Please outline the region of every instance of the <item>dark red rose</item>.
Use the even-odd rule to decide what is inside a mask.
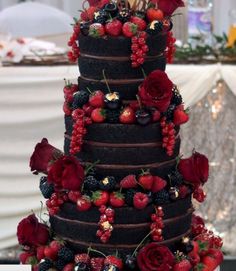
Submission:
[[[35,215],[33,214],[25,218],[18,224],[17,231],[17,235],[19,243],[19,244],[29,246],[33,246],[46,245],[48,241],[49,237],[49,231],[47,226],[39,222]]]
[[[84,170],[80,163],[78,159],[72,156],[63,156],[57,160],[51,167],[48,173],[48,182],[53,183],[54,183],[56,187],[71,190],[79,190],[81,187],[83,182],[84,176]]]
[[[199,187],[202,183],[202,185],[207,182],[209,175],[209,163],[207,157],[197,152],[194,152],[191,157],[185,159],[181,159],[179,163],[178,168],[179,172],[181,173],[185,180],[187,182],[191,184],[195,187]]]
[[[88,0],[90,6],[92,6],[96,7],[101,8],[106,4],[110,3],[110,0]]]
[[[164,246],[160,246],[156,243],[151,243],[146,246],[139,251],[137,258],[137,262],[139,267],[141,271],[167,271],[171,270],[171,269],[174,264],[174,256],[168,248]]]
[[[156,4],[156,3],[158,4],[158,8],[162,10],[163,11],[165,16],[171,16],[177,8],[186,6],[182,0],[152,0],[152,3]]]
[[[30,167],[32,172],[33,170],[36,174],[39,172],[43,173],[47,173],[47,170],[50,162],[52,162],[64,154],[59,150],[57,149],[53,146],[49,144],[47,139],[45,138],[43,138],[41,142],[36,145],[33,153],[30,159]]]
[[[170,104],[170,103],[172,96],[172,91],[173,85],[172,81],[170,81],[166,73],[160,70],[155,70],[146,77],[146,78],[140,86],[139,89],[139,96],[142,103],[143,104],[147,106],[151,106],[155,107],[161,112],[165,112]]]

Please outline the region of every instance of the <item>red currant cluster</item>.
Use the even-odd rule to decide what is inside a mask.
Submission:
[[[137,35],[133,37],[131,41],[132,41],[131,49],[132,51],[131,57],[132,65],[133,68],[136,68],[140,66],[144,63],[146,54],[149,50],[149,49],[146,43],[147,35],[147,33],[142,31],[140,32],[138,32]]]
[[[63,90],[64,94],[65,101],[63,105],[63,110],[66,116],[70,116],[72,113],[72,111],[69,105],[72,101],[73,103],[73,95],[78,89],[78,85],[76,84],[72,84],[68,81],[65,78],[65,86]]]
[[[168,32],[167,35],[167,47],[165,52],[167,61],[167,63],[172,64],[174,59],[174,55],[176,50],[175,45],[176,40],[173,36],[173,32]]]
[[[104,205],[102,205],[99,209],[99,210],[101,214],[99,224],[99,228],[96,234],[100,239],[102,243],[107,243],[109,240],[110,239],[113,228],[112,224],[114,223],[114,217],[115,213],[114,209],[113,209],[109,207],[108,208]]]
[[[206,194],[202,188],[203,187],[199,187],[196,189],[195,190],[193,194],[193,198],[194,198],[200,203],[204,202],[205,198],[206,198]]]
[[[51,198],[46,201],[46,205],[50,216],[51,215],[52,216],[57,214],[59,210],[61,205],[65,202],[68,201],[68,197],[66,193],[62,192],[56,192],[52,194]]]
[[[175,143],[176,139],[175,138],[175,134],[176,132],[174,128],[174,124],[171,122],[167,122],[165,117],[163,117],[160,122],[162,129],[163,142],[162,147],[165,148],[168,156],[172,156],[174,151]]]
[[[73,155],[79,152],[80,152],[82,144],[83,144],[83,138],[86,133],[87,133],[87,128],[86,130],[85,126],[91,123],[91,119],[85,116],[84,110],[80,109],[77,109],[73,111],[72,115],[74,122],[73,128],[71,141],[70,148],[70,154]]]
[[[164,227],[163,219],[164,213],[162,209],[162,207],[157,207],[156,210],[156,214],[152,214],[151,218],[152,222],[150,227],[152,232],[151,234],[153,241],[154,241],[158,242],[163,241],[162,230]]]
[[[77,58],[78,59],[80,52],[77,42],[78,36],[80,32],[80,27],[79,23],[74,24],[73,33],[68,43],[68,46],[72,47],[71,51],[68,52],[68,57],[71,62],[76,62]]]

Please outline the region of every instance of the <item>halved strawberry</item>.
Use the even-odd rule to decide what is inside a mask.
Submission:
[[[137,183],[136,176],[134,175],[129,175],[127,176],[121,180],[120,185],[120,187],[125,189],[136,188],[138,184]]]
[[[104,261],[104,265],[112,265],[116,266],[119,270],[122,270],[123,268],[123,263],[121,259],[115,256],[109,255],[111,256],[107,256]]]
[[[110,194],[110,202],[111,206],[116,207],[120,207],[124,206],[125,202],[124,198],[125,198],[123,194],[119,192],[114,192]]]
[[[165,180],[157,176],[153,176],[153,183],[151,189],[152,192],[155,193],[160,191],[166,187],[167,183]]]

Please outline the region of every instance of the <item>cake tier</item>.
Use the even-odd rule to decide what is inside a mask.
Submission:
[[[165,70],[166,60],[163,52],[166,47],[166,33],[154,36],[148,36],[147,40],[147,44],[150,48],[142,68],[131,68],[131,62],[130,58],[131,52],[131,39],[124,37],[106,37],[97,39],[89,36],[80,35],[79,38],[80,50],[79,67],[81,76],[77,79],[81,89],[86,89],[87,87],[93,90],[101,89],[105,92],[108,92],[103,75],[103,69],[104,71],[109,85],[112,90],[120,93],[122,99],[127,100],[131,100],[135,99],[138,87],[143,80],[143,71],[147,74],[157,69]]]
[[[162,146],[162,141],[161,128],[159,123],[154,123],[143,127],[139,125],[132,124],[132,125],[101,123],[103,124],[92,124],[87,127],[87,133],[85,137],[81,152],[76,155],[85,163],[92,163],[99,161],[96,167],[98,176],[105,177],[110,175],[120,179],[130,174],[139,174],[142,169],[150,169],[151,172],[165,178],[176,165],[176,158],[179,154],[180,145],[179,128],[177,128],[176,143],[173,156],[168,156]],[[66,117],[65,120],[66,127],[65,144],[65,153],[68,154],[69,152],[73,122],[71,117]]]
[[[93,248],[108,254],[113,254],[118,250],[120,254],[132,253],[145,236],[150,232],[151,214],[155,213],[155,208],[151,205],[142,210],[135,209],[131,207],[115,208],[115,222],[113,225],[113,231],[108,244],[102,244],[96,234],[98,227],[98,222],[100,218],[100,211],[95,207],[86,212],[79,212],[77,209],[75,204],[69,203],[65,203],[62,207],[58,215],[52,216],[50,217],[50,221],[53,231],[64,240],[68,242],[71,247],[77,252],[85,252],[90,245]],[[191,220],[193,209],[191,201],[191,196],[162,206],[164,212],[164,216],[163,220],[164,224],[163,234],[164,240],[160,244],[165,245],[175,250],[175,246],[181,238],[190,234]]]

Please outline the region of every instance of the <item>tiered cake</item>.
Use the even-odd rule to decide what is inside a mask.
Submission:
[[[205,197],[202,187],[208,178],[208,160],[204,155],[194,152],[190,158],[180,159],[180,126],[188,121],[188,116],[178,89],[165,73],[166,59],[171,62],[174,50],[173,43],[171,15],[184,2],[163,0],[155,1],[116,1],[102,0],[100,1],[89,1],[91,5],[82,12],[80,20],[75,23],[74,32],[68,44],[73,47],[68,56],[74,61],[78,58],[80,74],[77,85],[67,82],[64,89],[65,99],[64,107],[66,128],[64,154],[48,143],[46,139],[36,145],[30,162],[31,170],[45,174],[40,180],[40,190],[45,198],[50,217],[50,228],[39,222],[33,214],[21,221],[18,227],[18,238],[25,250],[21,255],[21,263],[32,263],[34,270],[72,270],[113,271],[126,270],[155,271],[178,270],[204,270],[213,271],[221,262],[223,258],[220,249],[222,245],[221,239],[205,228],[203,220],[193,214],[192,196],[201,203]]]

